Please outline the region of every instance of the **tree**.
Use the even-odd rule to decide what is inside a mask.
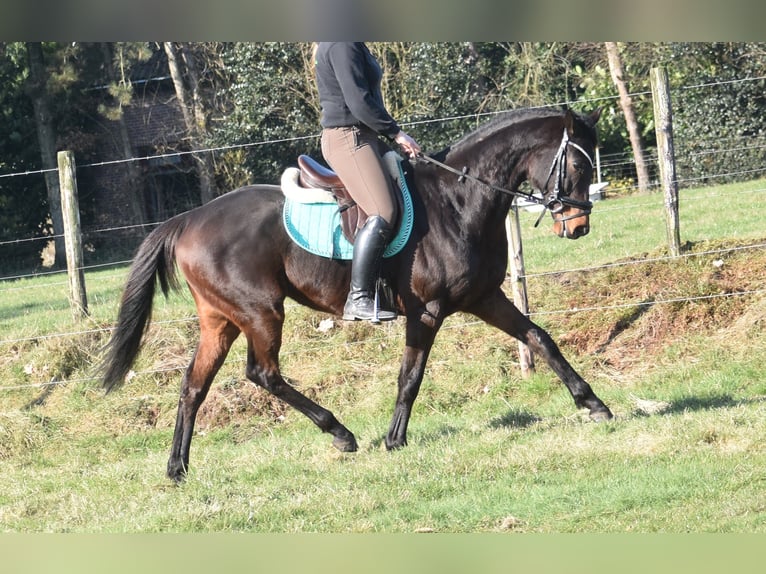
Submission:
[[[50,108],[48,90],[48,72],[44,61],[43,46],[41,42],[27,42],[26,46],[28,58],[29,74],[27,89],[29,95],[32,100],[42,167],[46,171],[45,176],[49,211],[55,239],[55,264],[63,267],[66,263],[66,256],[63,236],[64,232],[60,193],[57,171],[56,144],[54,120]]]
[[[638,124],[629,92],[625,82],[619,46],[617,42],[605,42],[605,46],[612,79],[618,91],[620,105],[625,119],[633,154],[636,171],[639,192],[647,192],[649,188],[649,176],[645,160],[643,145]]]
[[[250,182],[277,182],[286,167],[296,164],[298,155],[303,153],[321,157],[319,146],[320,125],[318,95],[314,86],[311,43],[268,42],[264,43],[237,43],[226,46],[220,56],[231,76],[230,83],[226,90],[226,102],[218,105],[226,112],[218,117],[213,130],[211,143],[224,146],[242,145],[221,154],[220,171],[228,186],[235,187]],[[266,147],[259,144],[269,142]]]
[[[148,55],[140,45],[128,46],[124,44],[100,43],[99,45],[103,59],[104,67],[109,81],[108,92],[113,98],[112,106],[101,102],[98,108],[101,114],[105,117],[116,122],[118,129],[122,158],[126,161],[121,165],[125,172],[129,203],[135,223],[145,223],[147,219],[146,208],[142,193],[143,187],[140,174],[133,159],[136,155],[124,117],[123,111],[125,107],[131,104],[133,97],[133,88],[130,78],[130,70],[133,61],[139,61],[147,59]]]
[[[176,151],[225,148],[205,155],[206,164],[194,165],[205,201],[223,190],[254,182],[275,182],[301,152],[319,157],[320,112],[308,43],[203,43],[136,43],[0,43],[0,134],[0,165],[3,174],[56,168],[55,150],[73,150],[80,165],[153,152],[148,149],[134,150],[124,129],[114,130],[125,108],[138,94],[130,73],[142,63],[141,50],[153,49],[151,83],[140,84],[148,97],[167,98],[164,65],[168,49],[174,62],[178,100],[185,102],[184,139]],[[390,111],[430,152],[450,145],[496,112],[523,106],[570,104],[592,108],[594,101],[605,108],[598,129],[602,156],[623,154],[637,158],[626,170],[619,161],[601,168],[610,182],[635,181],[634,168],[647,153],[637,151],[631,142],[638,138],[650,156],[654,143],[652,107],[648,89],[650,68],[665,64],[670,73],[679,174],[698,183],[715,172],[718,181],[748,177],[736,174],[766,166],[763,119],[766,100],[764,47],[757,43],[621,43],[619,47],[622,80],[635,117],[632,121],[617,97],[604,43],[478,42],[375,42],[368,44],[384,66],[383,93]],[[2,240],[62,233],[56,212],[59,200],[55,170],[46,176],[0,178],[0,257],[36,258],[34,243],[8,247]],[[123,166],[109,166],[77,170],[84,226],[100,217],[104,189],[86,182],[98,174],[114,175]],[[132,213],[123,186],[135,190],[138,207],[143,207],[143,186],[132,176],[127,187],[121,180],[105,184],[119,203],[118,213]],[[198,197],[185,197],[184,209]]]
[[[412,123],[407,128],[425,149],[437,150],[449,145],[487,118],[476,116],[485,98],[484,67],[486,61],[480,45],[466,42],[436,43],[372,43],[368,46],[382,65],[383,71],[382,90],[387,108],[399,123]],[[450,118],[445,121],[435,122],[436,118]]]
[[[674,133],[679,179],[688,180],[694,185],[707,182],[712,174],[716,176],[714,183],[745,180],[754,177],[753,169],[761,171],[766,163],[766,131],[763,120],[763,111],[766,107],[766,62],[762,45],[757,43],[716,42],[712,43],[674,43],[663,45],[658,57],[659,62],[667,65],[672,72],[669,76],[671,86],[685,86],[672,92]]]
[[[207,136],[207,120],[201,93],[200,75],[193,52],[187,43],[164,42],[163,46],[168,59],[168,65],[182,113],[189,139],[191,149],[201,149]],[[200,185],[201,202],[205,203],[215,198],[218,194],[215,181],[214,168],[211,160],[211,156],[207,153],[194,154],[195,163]]]
[[[39,265],[40,261],[39,254],[44,241],[20,241],[39,236],[48,226],[47,194],[44,177],[36,174],[19,176],[13,174],[40,170],[40,152],[38,147],[32,102],[26,91],[28,72],[28,54],[23,42],[0,43],[0,77],[4,78],[0,86],[0,165],[0,171],[5,177],[0,178],[0,269],[13,272]]]
[[[577,62],[573,68],[573,83],[578,87],[572,99],[591,102],[588,107],[600,106],[603,110],[598,125],[600,156],[607,159],[601,165],[601,173],[610,183],[610,188],[614,193],[623,190],[631,192],[637,188],[636,163],[626,120],[612,76],[604,43],[575,43],[570,49],[577,54]],[[624,78],[629,77],[631,81],[631,106],[636,118],[636,125],[644,150],[642,156],[649,172],[652,166],[646,161],[655,145],[653,109],[649,86],[649,71],[657,62],[657,45],[649,43],[620,43],[620,58]]]

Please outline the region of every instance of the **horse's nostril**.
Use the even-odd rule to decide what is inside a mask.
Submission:
[[[570,233],[571,238],[576,239],[584,236],[589,233],[589,225],[579,225],[574,228]]]

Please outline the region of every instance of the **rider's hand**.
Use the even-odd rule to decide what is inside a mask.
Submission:
[[[406,133],[401,130],[394,136],[394,141],[404,149],[412,158],[416,158],[421,151],[419,144],[410,136]]]

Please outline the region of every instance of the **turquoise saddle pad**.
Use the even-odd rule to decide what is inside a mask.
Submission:
[[[288,234],[294,242],[311,253],[328,258],[350,260],[353,254],[353,245],[343,235],[340,224],[340,214],[336,203],[302,203],[286,197],[283,212],[283,223]],[[403,213],[398,231],[384,251],[383,257],[391,257],[400,251],[409,239],[413,224],[413,203],[400,166],[399,165],[401,188],[403,199]]]

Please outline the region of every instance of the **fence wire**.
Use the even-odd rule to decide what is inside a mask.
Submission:
[[[766,293],[766,288],[746,291],[702,296],[679,297],[650,301],[628,302],[612,305],[532,311],[528,316],[545,316],[611,310],[616,309],[760,295]],[[212,153],[317,138],[318,133],[297,137],[145,156],[84,164],[78,168],[112,166],[132,162],[146,161],[193,154]],[[710,149],[691,152],[684,156],[685,161],[694,161],[705,156],[766,148],[766,143],[743,135],[740,139],[709,140]],[[14,285],[18,280],[60,275],[65,275],[66,271],[53,270],[1,277],[0,282],[9,282],[0,288],[0,293],[6,292],[54,288],[69,284],[65,281],[29,285]],[[112,332],[113,327],[98,328],[51,333],[16,338],[0,339],[0,348],[37,341],[60,338],[65,339]],[[585,267],[525,274],[525,279],[570,273],[592,272],[602,269],[667,261],[678,258],[670,256],[645,258]],[[0,392],[65,385],[91,383],[97,379],[85,377],[65,380],[52,379],[48,382],[0,386]],[[620,171],[629,169],[635,164],[631,153],[601,155],[601,171]],[[746,176],[755,177],[763,175],[766,168],[760,169],[732,170],[725,173],[709,174],[704,177],[680,179],[676,182],[687,186],[703,179],[710,180]],[[766,248],[765,243],[683,254],[683,258],[707,256],[750,249]],[[160,221],[146,224],[109,227],[84,231],[86,235],[106,234],[139,228],[146,229],[160,224]],[[487,113],[448,117],[409,123],[405,127],[434,123],[474,119],[499,114],[504,112]],[[38,241],[54,241],[63,235],[44,235],[42,236],[0,241],[0,247]],[[711,88],[730,83],[765,80],[761,77],[701,84],[681,88],[685,90]],[[43,169],[12,173],[0,174],[0,178],[20,177],[58,172],[58,169]],[[153,321],[156,326],[191,323],[199,319],[195,316],[173,319]],[[129,265],[130,259],[85,266],[82,271]],[[186,366],[139,371],[134,375],[149,375],[184,370]],[[471,327],[482,321],[464,321],[443,327],[453,329]],[[645,161],[656,172],[657,153],[645,153]],[[601,98],[578,102],[578,104],[597,104],[618,99],[614,98]],[[646,207],[661,207],[661,201],[647,201]],[[244,356],[233,356],[228,360],[245,362]],[[757,193],[766,191],[759,187],[746,193]],[[646,95],[650,92],[635,92],[633,97]],[[603,207],[603,212],[621,207]],[[298,352],[286,349],[284,355]],[[120,273],[108,277],[115,278],[125,275]],[[701,195],[688,201],[705,198]],[[385,340],[384,336],[377,335],[379,340]],[[319,341],[316,345],[327,344]],[[367,343],[376,339],[370,338]]]

